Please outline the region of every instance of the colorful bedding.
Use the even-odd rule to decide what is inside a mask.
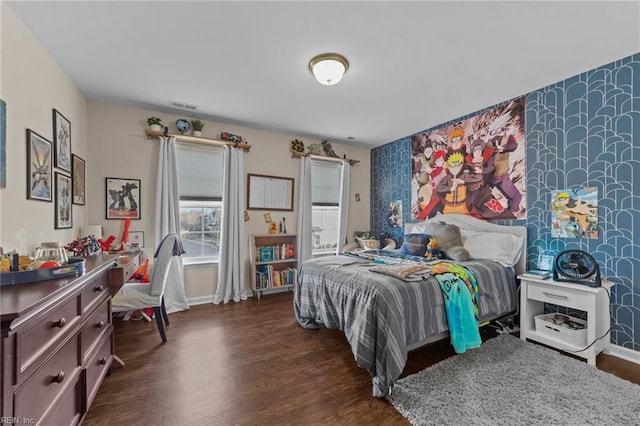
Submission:
[[[322,257],[304,262],[300,267],[294,297],[294,313],[299,324],[304,328],[317,329],[319,321],[329,328],[337,328],[344,332],[352,350],[357,365],[368,370],[372,377],[374,397],[385,397],[404,369],[409,348],[448,330],[443,294],[437,280],[428,273],[422,280],[408,281],[369,270],[382,264],[381,251],[363,253],[370,258],[345,255]],[[478,282],[478,319],[482,322],[516,311],[516,283],[513,269],[503,267],[492,261],[469,261],[460,263],[474,273]],[[385,259],[407,260],[393,253]]]

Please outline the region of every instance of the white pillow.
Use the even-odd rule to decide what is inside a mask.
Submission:
[[[514,266],[519,260],[524,242],[522,237],[511,234],[503,233],[484,232],[461,229],[461,232],[463,245],[469,252],[471,259],[478,259],[493,260],[498,262],[504,266]]]

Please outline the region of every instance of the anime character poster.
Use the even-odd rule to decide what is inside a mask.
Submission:
[[[402,200],[394,200],[389,203],[388,224],[391,227],[402,227],[403,222],[402,221]]]
[[[411,218],[418,221],[433,217],[439,213],[454,213],[471,215],[481,219],[492,220],[518,219],[526,217],[525,190],[525,125],[524,120],[525,98],[521,97],[497,108],[489,110],[462,121],[433,130],[414,135],[411,142],[412,156],[412,185]]]
[[[598,222],[597,210],[598,194],[597,188],[585,188],[576,190],[568,189],[551,191],[551,233],[553,237],[566,238],[581,238],[598,239],[598,230],[597,226]]]

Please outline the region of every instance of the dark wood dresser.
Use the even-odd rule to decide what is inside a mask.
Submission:
[[[72,425],[81,423],[114,359],[113,334],[110,285],[113,274],[123,274],[122,269],[113,269],[117,259],[116,255],[86,257],[84,275],[74,278],[66,278],[0,287],[1,347],[1,415],[5,422],[50,425]]]

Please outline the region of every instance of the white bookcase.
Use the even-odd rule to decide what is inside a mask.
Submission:
[[[259,299],[263,293],[286,291],[292,290],[296,282],[298,262],[296,257],[297,247],[297,238],[295,234],[255,234],[250,236],[250,246],[252,250],[251,263],[251,279],[252,289]]]

